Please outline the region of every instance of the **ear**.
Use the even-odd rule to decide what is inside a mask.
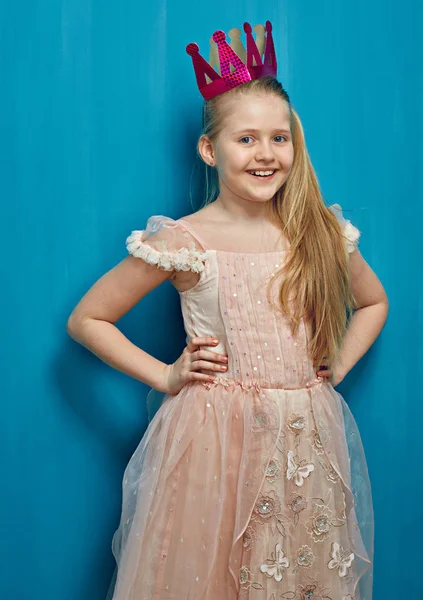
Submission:
[[[212,143],[206,135],[202,135],[198,142],[198,151],[203,161],[208,165],[213,167],[216,166],[216,162],[214,150]]]

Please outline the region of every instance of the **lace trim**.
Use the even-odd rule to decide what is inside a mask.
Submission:
[[[253,380],[249,382],[233,379],[232,378],[215,376],[214,381],[212,382],[201,381],[201,384],[209,390],[212,386],[219,385],[226,387],[238,386],[245,390],[255,389],[258,393],[263,389],[299,390],[313,387],[327,381],[322,377],[317,377],[305,383],[304,385],[296,387],[287,387],[275,385],[270,385],[265,382],[260,383],[259,381]]]
[[[349,254],[356,249],[361,234],[357,227],[354,226],[351,222],[347,220],[344,226],[344,235],[347,241],[347,247]]]
[[[196,251],[194,242],[189,242],[188,247],[184,247],[174,251],[168,251],[165,240],[161,240],[158,244],[161,250],[157,250],[146,243],[142,241],[143,230],[137,230],[132,232],[126,241],[126,247],[129,254],[142,259],[149,264],[157,266],[167,271],[175,270],[178,271],[191,271],[197,273],[201,273],[204,269],[205,252]]]
[[[342,207],[338,204],[334,204],[328,207],[331,211],[337,218],[341,225],[346,242],[348,253],[350,253],[356,249],[361,233],[357,227],[352,224],[350,220],[345,219],[343,215]]]

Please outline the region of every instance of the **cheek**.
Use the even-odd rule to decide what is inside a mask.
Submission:
[[[220,157],[219,165],[220,163],[219,173],[224,177],[228,178],[232,178],[244,173],[246,169],[248,162],[242,152],[234,152],[230,153],[225,153],[225,155]]]
[[[280,157],[280,161],[283,166],[285,170],[291,170],[293,164],[294,158],[294,151],[292,147],[290,148],[286,148],[284,152]]]

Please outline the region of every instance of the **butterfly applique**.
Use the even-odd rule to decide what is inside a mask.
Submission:
[[[350,549],[343,549],[337,542],[333,542],[331,546],[331,550],[330,555],[332,560],[329,561],[328,566],[329,569],[338,569],[339,577],[344,577],[347,575],[349,567],[351,567],[352,562],[356,556],[352,553]]]
[[[287,479],[289,480],[293,479],[296,485],[299,487],[303,486],[304,481],[314,469],[314,464],[310,463],[308,465],[306,459],[299,461],[299,457],[294,455],[293,451],[288,451],[287,458],[288,458],[287,475]]]

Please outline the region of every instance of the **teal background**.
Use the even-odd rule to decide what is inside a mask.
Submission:
[[[256,0],[210,3],[157,1],[148,5],[130,0],[120,3],[107,0],[3,0],[0,5],[0,173],[2,284],[1,360],[3,413],[0,432],[2,471],[1,598],[17,600],[103,600],[115,566],[109,544],[119,521],[123,470],[147,426],[146,387],[111,369],[68,337],[64,328],[71,310],[95,280],[125,257],[125,239],[132,229],[142,229],[149,215],[163,214],[176,218],[200,207],[202,186],[194,148],[200,125],[201,99],[184,45],[196,40],[206,57],[212,31],[272,20],[281,78],[304,125],[309,151],[327,203],[341,203],[345,215],[362,230],[361,252],[384,283],[391,305],[389,321],[378,341],[339,387],[357,420],[365,446],[373,488],[376,524],[375,600],[418,597],[421,586],[421,491],[422,271],[421,267],[422,179],[422,8],[416,1],[366,0],[280,1],[264,4]],[[118,323],[120,328],[133,341],[165,362],[174,362],[185,344],[177,293],[167,283],[146,298]]]

